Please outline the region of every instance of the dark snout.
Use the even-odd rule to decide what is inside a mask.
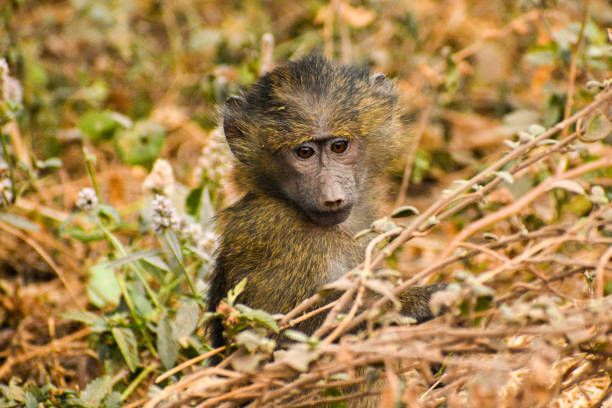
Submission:
[[[336,176],[323,176],[319,177],[318,198],[316,208],[312,208],[309,212],[312,220],[317,223],[323,225],[334,225],[344,222],[349,216],[353,205],[352,196],[350,189],[352,185],[349,180]]]
[[[344,205],[346,201],[346,194],[340,183],[334,180],[326,180],[321,183],[320,201],[319,204],[321,207],[331,211],[335,211],[341,209]]]

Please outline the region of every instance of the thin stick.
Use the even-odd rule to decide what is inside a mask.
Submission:
[[[261,76],[272,70],[274,67],[274,60],[273,51],[274,53],[275,40],[273,34],[269,33],[265,33],[261,39],[261,53],[260,72],[260,76]]]
[[[587,163],[581,166],[566,172],[547,179],[524,195],[520,199],[496,212],[488,215],[466,226],[449,244],[439,256],[440,259],[447,257],[460,243],[474,233],[501,220],[517,213],[528,205],[541,195],[549,190],[556,182],[575,177],[602,167],[612,166],[612,155],[595,161]]]
[[[403,176],[402,181],[396,202],[395,207],[401,206],[405,201],[408,187],[409,185],[412,172],[412,168],[416,152],[428,123],[433,109],[433,103],[429,102],[420,116],[417,130],[414,135],[414,139],[410,143]]]
[[[393,252],[413,235],[415,231],[421,227],[431,217],[438,213],[441,209],[445,208],[448,202],[454,199],[462,194],[473,186],[486,180],[492,173],[508,163],[518,158],[526,152],[537,145],[542,141],[551,137],[559,131],[571,125],[581,118],[585,117],[607,101],[612,98],[612,88],[599,94],[594,101],[569,118],[558,123],[529,142],[514,150],[498,160],[487,168],[473,177],[463,186],[459,188],[449,195],[439,199],[432,205],[413,220],[400,235],[391,242],[386,248],[388,252]],[[372,267],[378,266],[387,256],[385,250],[377,255],[373,261]]]
[[[167,371],[159,376],[155,379],[155,383],[159,383],[163,381],[169,377],[183,370],[188,367],[198,363],[218,354],[222,352],[226,349],[226,346],[222,346],[208,352],[204,354],[191,359],[186,361]]]
[[[581,45],[583,41],[584,32],[588,16],[588,12],[590,0],[584,0],[583,12],[579,34],[577,41],[573,46],[571,62],[570,63],[569,78],[566,96],[566,101],[564,109],[564,119],[568,118],[571,112],[573,101],[573,96],[575,85],[577,59]],[[569,128],[565,128],[563,131],[563,138],[567,135]]]

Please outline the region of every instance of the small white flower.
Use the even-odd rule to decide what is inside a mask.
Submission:
[[[186,232],[189,237],[195,242],[202,236],[203,232],[202,226],[201,225],[197,223],[193,223],[188,226]]]
[[[9,69],[6,60],[0,58],[0,114],[4,115],[6,119],[13,119],[19,110],[22,102],[22,89],[19,81],[9,75]]]
[[[169,198],[161,195],[157,194],[153,200],[152,204],[153,208],[152,213],[152,227],[155,233],[162,234],[166,229],[179,230],[181,227],[182,221],[178,215]]]
[[[4,100],[8,102],[13,106],[16,106],[21,104],[23,100],[23,93],[22,88],[18,80],[14,78],[8,76],[4,78],[3,85]]]
[[[194,172],[194,177],[196,178],[196,182],[200,182],[203,175],[206,174],[207,178],[211,180],[219,183],[228,176],[231,168],[230,163],[231,163],[229,151],[223,139],[223,133],[219,128],[212,131],[208,139],[207,143],[203,148]]]
[[[213,253],[216,249],[217,245],[217,236],[214,232],[210,231],[205,231],[199,238],[196,243],[198,250],[203,252],[209,255]]]
[[[167,196],[171,196],[174,191],[174,186],[175,182],[172,168],[168,161],[159,158],[155,163],[151,172],[144,182],[143,185],[144,190],[153,193],[162,193]]]
[[[78,194],[78,199],[76,203],[77,208],[83,211],[92,211],[98,206],[99,202],[98,198],[94,189],[87,187],[89,188],[83,188]]]

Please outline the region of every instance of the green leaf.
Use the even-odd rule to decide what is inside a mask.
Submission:
[[[247,306],[240,304],[236,305],[236,307],[241,313],[242,316],[272,330],[276,333],[280,332],[279,331],[277,324],[275,320],[272,315],[262,310],[258,309],[252,309]]]
[[[531,177],[527,175],[518,178],[512,183],[507,185],[507,187],[514,197],[518,198],[526,194],[533,186],[533,181]]]
[[[108,85],[102,80],[96,80],[90,85],[82,88],[77,92],[78,96],[84,100],[88,101],[89,103],[96,104],[104,102],[108,96],[109,92]]]
[[[587,197],[580,195],[574,195],[568,203],[563,206],[564,211],[566,209],[579,216],[584,216],[591,210],[592,206],[591,202],[589,201]]]
[[[61,158],[53,157],[38,163],[38,167],[42,169],[53,168],[59,168],[62,166],[62,162]]]
[[[244,346],[249,352],[253,352],[258,349],[267,349],[269,345],[271,340],[265,337],[265,332],[261,333],[255,330],[243,330],[235,336],[236,344]]]
[[[586,85],[585,85],[587,89],[596,88],[603,89],[604,85],[600,82],[596,80],[591,80],[587,81]]]
[[[138,314],[147,320],[151,320],[155,315],[155,310],[150,302],[144,293],[144,291],[140,292],[133,291],[135,292],[130,295],[132,299],[135,308]]]
[[[548,138],[546,139],[544,139],[538,142],[538,146],[551,145],[555,145],[559,143],[557,140]]]
[[[422,150],[417,149],[415,153],[411,178],[411,184],[420,184],[423,180],[430,168],[431,164],[431,159],[428,153]]]
[[[202,326],[208,323],[211,319],[216,317],[220,315],[215,312],[211,312],[208,311],[204,312],[199,320],[198,325],[198,326]]]
[[[227,300],[228,305],[233,306],[237,298],[244,290],[247,282],[247,278],[245,277],[233,288],[228,291]]]
[[[433,226],[438,225],[440,222],[438,218],[434,215],[430,217],[419,227],[422,228],[429,228]]]
[[[498,241],[499,239],[499,237],[493,233],[487,232],[486,232],[482,234],[484,238],[490,241]]]
[[[104,318],[97,315],[91,312],[83,311],[71,311],[71,312],[62,313],[62,317],[73,320],[81,322],[85,324],[90,327],[94,331],[105,331],[110,328]]]
[[[296,370],[302,372],[307,371],[310,363],[318,358],[319,352],[306,344],[300,343],[291,346],[288,350],[279,350],[274,353],[275,362],[279,363],[283,363]]]
[[[604,115],[599,115],[592,120],[589,124],[583,139],[587,139],[589,141],[595,141],[602,140],[606,138],[612,134],[612,122]]]
[[[319,344],[319,340],[318,340],[313,337],[309,337],[305,334],[299,331],[290,329],[286,329],[283,333],[290,339],[299,343],[305,343],[313,347],[318,345]]]
[[[536,136],[545,132],[546,130],[547,129],[538,124],[533,124],[529,126],[528,131],[530,133],[535,136]]]
[[[89,268],[89,272],[90,276],[87,285],[87,292],[91,303],[100,309],[110,306],[116,307],[119,303],[121,293],[121,289],[115,275],[115,270],[105,262],[101,262]]]
[[[173,331],[175,339],[180,339],[190,335],[196,328],[200,310],[196,301],[188,300],[180,306],[173,324]]]
[[[91,231],[87,231],[82,228],[83,227],[77,226],[72,227],[66,226],[69,222],[65,222],[63,227],[60,227],[61,234],[69,237],[84,243],[91,242],[99,241],[105,238],[104,232],[96,228],[95,230]],[[66,221],[70,221],[75,218],[77,214],[75,213],[68,217]]]
[[[16,215],[2,212],[0,212],[0,219],[9,224],[13,226],[23,230],[36,232],[40,232],[40,229],[38,225],[26,219]]]
[[[216,215],[216,211],[214,206],[212,202],[211,192],[208,187],[205,187],[201,197],[199,214],[197,218],[201,224],[205,225],[206,224],[214,222],[213,219]]]
[[[292,340],[296,342],[303,343],[305,343],[309,342],[310,338],[309,336],[299,331],[290,329],[288,329],[283,332],[285,336]]]
[[[266,357],[261,353],[252,353],[254,354],[247,353],[243,353],[245,354],[239,355],[232,359],[231,364],[232,368],[237,371],[246,372],[253,372],[258,366],[261,360]]]
[[[139,362],[137,342],[136,338],[132,330],[128,328],[113,328],[111,331],[122,355],[131,372],[135,372]]]
[[[81,393],[80,398],[87,406],[93,407],[97,407],[110,392],[112,389],[112,378],[107,375],[98,378],[89,383],[83,392]]]
[[[383,217],[372,222],[371,226],[374,232],[381,233],[387,232],[392,230],[396,228],[397,226],[396,224],[387,217]]]
[[[407,217],[412,215],[416,215],[420,214],[419,210],[415,207],[410,205],[405,205],[407,206],[402,206],[397,208],[392,211],[391,216],[393,218],[398,218]]]
[[[555,43],[550,43],[549,45],[539,46],[533,47],[525,56],[525,60],[530,63],[537,66],[552,64],[556,60],[557,47]]]
[[[470,183],[466,180],[454,180],[449,188],[442,191],[443,194],[446,195],[452,194],[466,186],[466,185]]]
[[[162,252],[158,250],[143,250],[141,251],[135,251],[123,257],[121,257],[111,262],[107,262],[107,266],[111,268],[117,268],[125,264],[141,259],[149,258],[154,258]]]
[[[119,224],[121,220],[120,221],[120,216],[117,210],[113,207],[109,205],[101,204],[99,204],[97,208],[99,214],[107,217],[111,219],[117,224]]]
[[[141,260],[145,263],[150,265],[151,266],[166,272],[170,272],[171,268],[169,267],[165,261],[158,256],[146,256]]]
[[[509,134],[516,133],[522,131],[530,125],[540,120],[540,114],[538,111],[521,109],[510,112],[503,117],[504,126]]]
[[[157,330],[157,350],[161,360],[165,368],[169,369],[173,367],[178,357],[179,346],[174,336],[171,325],[168,319],[164,318],[158,323]]]
[[[0,389],[5,398],[9,400],[23,402],[25,401],[25,392],[23,388],[19,385],[19,381],[15,377],[10,380],[8,386],[0,383]]]
[[[37,408],[38,402],[36,398],[30,391],[26,391],[25,396],[25,408]]]
[[[183,262],[182,250],[181,249],[180,244],[176,235],[171,229],[166,229],[164,233],[164,236],[170,248],[173,253],[178,259],[179,262]]]
[[[94,141],[98,141],[111,139],[117,129],[121,127],[120,123],[115,118],[110,111],[92,111],[84,114],[80,119],[77,126],[85,136]]]
[[[165,142],[165,129],[159,124],[155,122],[146,120],[137,122],[132,129],[125,129],[118,131],[114,138],[116,151],[124,162],[128,164],[147,166],[153,162],[161,151]]]
[[[185,201],[185,209],[186,213],[194,217],[198,214],[202,196],[203,188],[204,187],[200,186],[191,190],[188,195]]]
[[[336,388],[327,388],[321,391],[321,395],[325,397],[340,397],[344,394],[343,393],[340,389]],[[333,402],[329,403],[328,407],[331,408],[347,408],[348,406],[347,402],[345,401],[335,401],[337,402]]]
[[[495,171],[494,173],[496,176],[501,178],[509,184],[513,184],[515,180],[511,173],[510,173],[506,171]]]
[[[104,403],[104,408],[120,408],[122,404],[122,400],[121,395],[119,392],[111,392],[105,400]]]
[[[519,143],[508,140],[504,140],[503,142],[504,144],[512,149],[515,149],[519,147],[520,145]]]
[[[577,182],[573,180],[559,180],[552,183],[548,188],[548,190],[555,188],[561,188],[574,193],[581,195],[586,195],[586,193],[582,186]]]

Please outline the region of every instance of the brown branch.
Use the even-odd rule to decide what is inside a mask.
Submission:
[[[488,215],[468,225],[454,238],[440,255],[439,258],[445,258],[464,240],[476,232],[499,221],[517,213],[528,205],[541,195],[553,187],[553,184],[559,181],[573,178],[594,170],[604,167],[612,166],[612,155],[592,162],[587,163],[579,167],[549,178],[545,180],[515,202],[494,213]]]
[[[494,172],[506,164],[517,159],[544,140],[550,138],[555,134],[566,127],[570,126],[578,120],[590,114],[600,106],[612,99],[612,88],[599,94],[594,101],[569,118],[558,123],[532,140],[515,149],[470,179],[466,184],[459,188],[449,195],[440,198],[407,226],[404,231],[387,246],[387,252],[392,253],[411,237],[418,230],[426,223],[429,218],[433,216],[446,207],[448,202],[450,202],[471,188],[475,185],[480,183],[491,177]],[[372,267],[378,266],[386,257],[385,253],[379,253],[373,261]]]

